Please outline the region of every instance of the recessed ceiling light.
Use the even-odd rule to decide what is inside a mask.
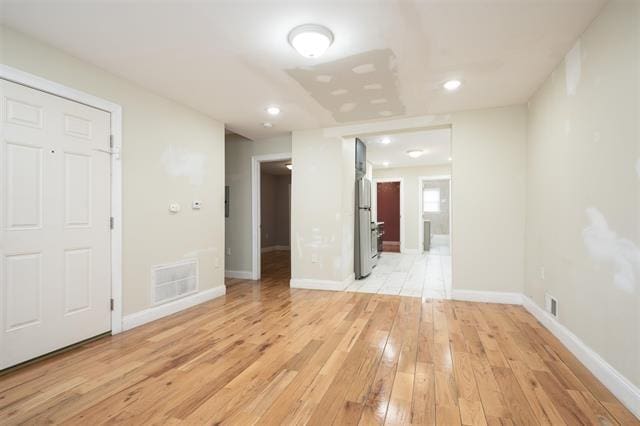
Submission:
[[[385,145],[390,144],[388,143],[392,143],[391,142],[390,138],[386,137],[384,137],[380,140],[380,144],[381,143]]]
[[[303,56],[309,58],[316,58],[322,55],[329,47],[333,41],[333,33],[327,28],[323,26],[315,24],[305,24],[295,28],[289,33],[288,38],[289,43]]]
[[[448,161],[451,162],[452,161],[452,157],[448,157]]]
[[[388,167],[390,163],[387,161],[383,161],[382,164],[384,167]]]
[[[444,88],[449,91],[454,91],[458,89],[461,85],[462,84],[461,81],[457,80],[448,80],[450,81],[446,81],[443,85]]]
[[[289,170],[292,170],[293,167],[291,163],[287,163],[289,164],[286,164],[286,168]]]
[[[274,105],[275,106],[270,106],[265,110],[269,113],[268,114],[275,116],[279,114],[280,112],[281,111],[279,107]]]
[[[413,158],[417,158],[423,155],[423,150],[419,150],[415,149],[417,150],[412,150],[406,151],[406,154]]]
[[[262,123],[263,127],[268,128],[274,127],[273,126],[273,124],[269,122],[266,122]]]

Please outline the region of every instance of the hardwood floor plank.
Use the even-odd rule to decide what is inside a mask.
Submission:
[[[227,295],[115,336],[105,337],[0,376],[0,424],[188,424],[285,425],[316,424],[509,425],[640,424],[637,420],[556,338],[521,307],[513,306],[368,294],[289,289],[289,252],[273,252],[264,254],[262,281],[228,280]]]

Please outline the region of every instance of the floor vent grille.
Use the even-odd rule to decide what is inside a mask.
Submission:
[[[197,260],[189,260],[166,265],[159,265],[152,267],[152,300],[153,304],[160,304],[180,298],[197,291],[198,287],[198,264]]]

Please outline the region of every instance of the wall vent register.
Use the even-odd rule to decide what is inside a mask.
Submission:
[[[166,265],[157,265],[152,268],[152,304],[159,304],[174,300],[196,292],[198,289],[198,264],[197,260],[189,260]]]
[[[550,313],[553,316],[557,318],[558,316],[558,304],[557,299],[547,293],[545,295],[545,303],[546,311]]]

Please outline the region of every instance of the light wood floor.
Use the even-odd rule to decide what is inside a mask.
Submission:
[[[317,424],[512,424],[517,425],[638,424],[637,420],[546,330],[520,307],[447,301],[433,301],[371,294],[292,290],[288,286],[288,253],[266,253],[261,284],[230,279],[227,296],[113,337],[109,337],[0,377],[0,424],[48,422],[93,425],[111,422],[130,424]]]

